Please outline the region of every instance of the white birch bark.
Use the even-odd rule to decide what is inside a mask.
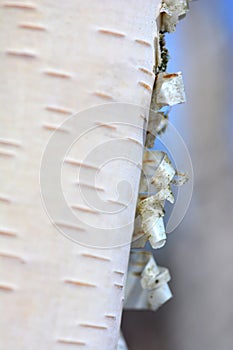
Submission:
[[[1,215],[0,230],[0,252],[1,266],[0,289],[2,308],[1,327],[1,346],[4,350],[47,349],[62,349],[82,348],[94,350],[114,350],[117,345],[129,251],[129,245],[119,248],[104,250],[95,250],[75,244],[57,233],[45,213],[40,196],[39,180],[40,160],[53,128],[68,118],[70,114],[99,104],[113,101],[131,103],[149,107],[154,80],[153,67],[155,62],[154,39],[157,35],[156,19],[159,13],[160,0],[94,1],[71,0],[67,1],[43,0],[30,2],[16,1],[1,1],[0,43],[1,51],[1,95],[0,161],[1,165],[0,197]],[[125,172],[132,181],[133,195],[129,210],[121,216],[122,224],[134,219],[140,173],[127,166]],[[102,185],[106,190],[120,179],[114,165],[108,177],[102,176]],[[125,150],[129,155],[132,149],[136,156],[135,161],[141,162],[142,152],[138,152],[138,145],[129,142]],[[103,128],[100,135],[96,135],[96,141],[108,136],[108,129]],[[95,146],[95,137],[84,145],[87,149]],[[132,136],[128,128],[123,128],[122,135],[126,138]],[[75,149],[75,158],[81,161],[83,152]],[[125,236],[130,240],[133,230],[132,225]],[[93,214],[85,213],[87,220],[93,221]],[[118,215],[111,217],[105,220],[119,221]],[[136,141],[143,142],[142,131]],[[124,199],[128,202],[131,193],[127,192]],[[78,206],[84,204],[77,199]]]

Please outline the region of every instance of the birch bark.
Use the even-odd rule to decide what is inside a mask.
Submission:
[[[155,60],[154,40],[157,35],[156,19],[159,13],[160,0],[81,1],[73,0],[62,2],[51,0],[40,0],[36,2],[1,1],[0,41],[1,45],[1,117],[0,144],[1,177],[0,186],[0,203],[2,214],[0,226],[1,262],[0,292],[2,305],[1,330],[1,341],[3,350],[19,349],[61,349],[84,348],[94,350],[115,350],[118,341],[125,282],[130,245],[108,249],[94,249],[75,244],[58,233],[46,215],[41,201],[39,183],[40,160],[53,130],[73,113],[101,104],[114,101],[137,104],[149,109],[154,80],[153,67]],[[133,220],[137,197],[140,172],[126,165],[125,171],[132,184],[132,199],[130,191],[126,192],[124,200],[131,203],[125,214],[106,217],[98,216],[96,223],[110,220],[123,222]],[[107,190],[120,179],[117,164],[100,176],[101,187]],[[90,140],[84,140],[84,150],[91,149],[100,138],[107,139],[111,130],[104,127]],[[141,163],[142,154],[136,143],[129,142],[125,147],[125,153],[133,152],[135,162]],[[73,156],[76,160],[83,161],[83,150],[75,149]],[[121,133],[124,138],[132,138],[129,128],[122,128]],[[84,211],[86,221],[93,221],[94,213]],[[84,205],[81,199],[74,196],[77,206]],[[132,225],[125,234],[130,239],[133,230]],[[143,132],[137,135],[137,141],[143,143]],[[70,163],[70,170],[67,181],[71,180],[73,168]],[[135,115],[135,120],[142,122],[139,115]],[[111,236],[108,241],[111,247]],[[88,181],[88,168],[86,177]]]

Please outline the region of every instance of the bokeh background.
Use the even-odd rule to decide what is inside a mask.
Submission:
[[[167,35],[167,44],[171,57],[168,72],[183,71],[188,103],[174,107],[170,115],[170,120],[177,128],[185,141],[191,155],[194,171],[194,190],[191,204],[185,218],[176,230],[170,234],[167,245],[162,249],[154,253],[159,264],[168,267],[172,275],[171,288],[175,297],[156,312],[148,312],[128,311],[123,314],[123,328],[125,337],[131,350],[233,350],[233,344],[233,149],[233,122],[232,118],[233,104],[233,31],[233,0],[200,0],[191,2],[190,11],[185,19],[180,22],[175,33]]]

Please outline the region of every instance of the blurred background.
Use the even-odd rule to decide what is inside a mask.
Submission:
[[[126,311],[123,316],[123,332],[131,350],[233,350],[233,184],[233,122],[232,118],[233,102],[232,87],[233,69],[233,23],[232,18],[233,4],[232,0],[202,0],[191,2],[189,14],[178,24],[176,32],[166,36],[171,58],[167,72],[183,71],[188,103],[174,107],[170,115],[170,119],[182,136],[189,150],[192,159],[194,171],[194,191],[190,207],[184,219],[177,229],[169,235],[167,245],[154,254],[159,265],[168,267],[172,275],[171,288],[174,295],[173,299],[156,312]]]

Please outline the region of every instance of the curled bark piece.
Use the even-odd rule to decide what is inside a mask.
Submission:
[[[172,204],[174,202],[174,198],[172,192],[169,187],[160,191],[155,195],[149,197],[139,202],[138,207],[138,211],[141,216],[141,228],[153,248],[156,249],[160,248],[164,246],[166,242],[166,233],[163,218],[165,214],[164,208],[163,208],[165,200],[169,200]],[[141,239],[139,247],[144,247],[145,243],[145,236],[142,241]]]
[[[133,251],[131,254],[130,258],[128,276],[126,288],[126,296],[125,309],[145,309],[156,310],[163,304],[173,297],[168,284],[170,280],[170,275],[168,269],[158,266],[155,261],[153,255],[149,252],[141,251],[137,252]]]
[[[171,184],[180,185],[186,182],[188,178],[186,174],[181,173],[175,170],[168,157],[163,151],[144,151],[143,172],[143,176],[141,179],[140,186],[139,203],[137,208],[139,214],[135,221],[135,226],[132,246],[135,248],[143,248],[148,239],[154,249],[160,248],[166,243],[166,234],[162,216],[164,216],[164,205],[165,199],[174,204],[174,197],[170,186]]]
[[[143,175],[141,179],[139,192],[148,194],[157,192],[168,187],[177,172],[172,165],[172,164],[165,152],[161,151],[153,150],[144,152],[143,160],[142,173]]]
[[[165,0],[162,2],[161,11],[160,9],[161,17],[161,32],[170,32],[168,33],[175,31],[177,23],[178,23],[179,19],[183,18],[185,15],[189,8],[189,1],[187,0]]]
[[[189,179],[188,174],[179,172],[176,172],[176,173],[172,181],[173,184],[177,186],[181,186],[185,184],[188,180]]]
[[[157,76],[155,91],[155,102],[157,107],[160,108],[164,106],[171,106],[185,102],[185,94],[183,81],[181,72],[176,72],[178,73],[159,73]]]
[[[138,212],[141,217],[141,228],[144,233],[140,232],[139,225],[135,225],[134,240],[138,240],[132,245],[135,247],[144,247],[147,240],[149,240],[154,249],[161,248],[166,243],[166,234],[163,220],[164,212],[164,201],[167,200],[174,204],[174,197],[170,187],[170,185],[176,173],[176,171],[172,165],[168,157],[164,152],[158,151],[146,151],[144,154],[143,170],[144,176],[141,180],[140,189],[141,194],[139,198],[143,196],[152,194],[151,196],[140,200],[137,207]],[[139,223],[139,219],[135,222]]]
[[[155,311],[172,298],[172,294],[168,284],[166,283],[164,283],[158,288],[154,290],[152,290],[148,292],[148,296],[150,308],[151,310]]]
[[[185,94],[183,81],[181,72],[173,73],[159,72],[156,77],[155,85],[153,90],[148,124],[146,144],[146,147],[153,148],[154,142],[157,135],[165,130],[167,126],[168,122],[168,115],[170,110],[164,111],[162,109],[163,107],[168,106],[170,107],[185,102]]]
[[[158,199],[156,194],[143,200],[139,202],[138,206],[138,210],[141,216],[142,220],[141,227],[144,232],[148,238],[153,248],[156,249],[163,247],[166,241],[166,236],[164,224],[163,219],[164,214],[164,210],[162,204]]]
[[[173,166],[172,165],[170,160],[166,154],[166,153],[158,151],[157,153],[153,152],[154,155],[161,158],[161,161],[159,166],[156,170],[152,179],[151,178],[151,182],[155,187],[155,188],[159,191],[163,189],[166,189],[171,182],[176,172]]]
[[[152,255],[151,255],[141,275],[141,284],[144,290],[145,289],[149,289],[149,290],[158,288],[164,283],[166,283],[170,281],[170,275],[168,269],[162,267],[158,267]]]
[[[148,151],[144,151],[143,158],[142,170],[142,174],[140,184],[139,193],[147,193],[147,194],[154,190],[155,189],[152,189],[151,179],[159,166],[163,157],[163,155],[160,151],[154,150],[150,150]]]
[[[166,129],[168,124],[168,114],[164,112],[156,112],[152,111],[149,116],[148,127],[147,132],[146,143],[146,147],[149,148],[153,148],[156,135],[159,134],[163,133]]]
[[[137,208],[138,215],[135,220],[135,229],[132,247],[143,247],[148,238],[153,248],[160,248],[166,243],[166,236],[163,219],[164,213],[164,202],[167,200],[174,204],[174,198],[170,187],[171,183],[179,186],[185,183],[188,179],[187,175],[177,172],[172,165],[170,160],[164,152],[148,151],[144,153],[143,174],[140,184],[139,202]],[[147,133],[146,144],[147,148],[152,148],[157,134],[161,133],[166,129],[168,122],[168,113],[163,111],[163,107],[177,104],[185,102],[185,94],[181,72],[171,74],[165,73],[168,60],[168,51],[165,45],[164,32],[170,32],[174,31],[178,20],[185,15],[188,9],[188,0],[164,0],[160,9],[161,16],[160,39],[156,41],[157,46],[156,67],[157,74],[152,96]],[[159,267],[150,252],[131,252],[126,292],[126,308],[149,309],[156,310],[164,303],[169,300],[172,296],[168,283],[170,279],[169,271],[165,268]],[[146,192],[150,197],[145,196]],[[140,279],[141,290],[139,285]]]
[[[172,297],[172,294],[168,284],[171,278],[168,269],[163,267],[159,267],[153,257],[152,255],[149,260],[142,273],[141,284],[143,288],[149,290],[148,297],[150,307],[152,310],[156,310]]]
[[[159,117],[159,123],[157,125],[156,129],[154,130],[156,134],[160,134],[166,130],[168,123],[168,114],[164,112],[159,112],[157,113]],[[153,129],[152,132],[153,134]]]

